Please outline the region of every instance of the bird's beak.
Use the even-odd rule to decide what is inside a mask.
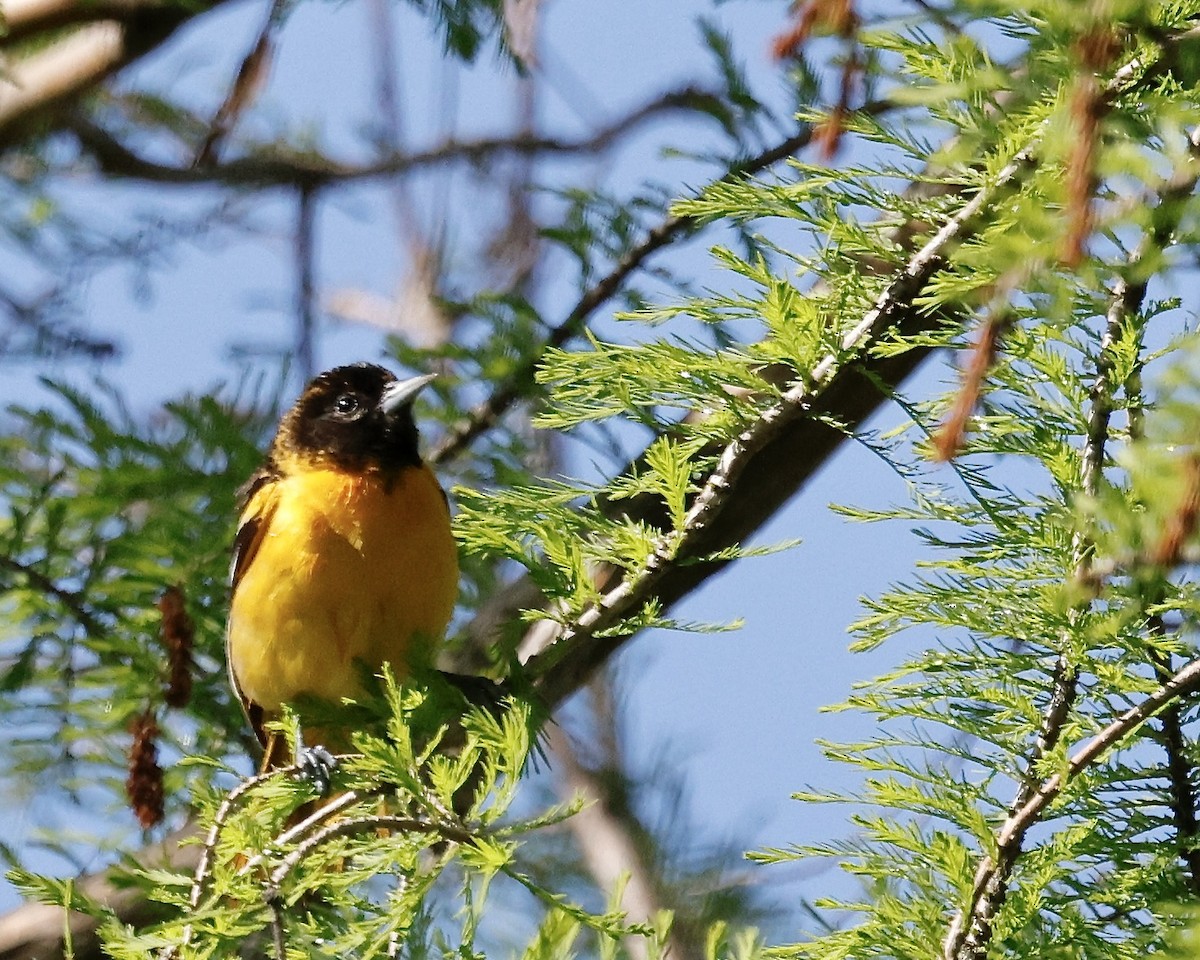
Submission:
[[[423,388],[436,378],[437,374],[427,374],[395,382],[385,388],[380,401],[379,407],[385,416],[391,416],[404,407],[412,403]]]

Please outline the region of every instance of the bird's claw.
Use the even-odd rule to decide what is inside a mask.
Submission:
[[[299,749],[296,757],[297,777],[309,781],[321,797],[330,793],[332,776],[338,765],[338,760],[321,745],[310,746]]]

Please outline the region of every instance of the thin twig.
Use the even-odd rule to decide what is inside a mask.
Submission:
[[[226,796],[218,807],[203,844],[201,856],[193,876],[193,883],[189,899],[190,908],[195,909],[200,905],[205,884],[211,872],[213,859],[221,831],[238,802],[250,791],[267,781],[282,777],[294,776],[301,768],[297,765],[273,769],[247,778],[238,783]],[[276,838],[276,843],[288,843],[314,822],[318,822],[323,811],[335,812],[371,794],[347,791],[308,818]],[[248,863],[244,869],[250,869],[255,863]]]
[[[96,616],[87,607],[85,596],[81,593],[61,586],[48,576],[30,565],[24,563],[9,555],[0,555],[0,567],[24,577],[33,588],[50,595],[62,603],[89,635],[97,637],[104,633],[104,628]]]
[[[282,898],[277,891],[264,897],[271,912],[271,922],[272,940],[275,960],[286,960],[286,935],[284,906]]]
[[[256,786],[279,775],[281,771],[271,771],[245,779],[232,789],[219,806],[204,841],[200,860],[195,870],[189,900],[190,907],[195,910],[200,904],[204,888],[211,871],[216,848],[222,829],[237,803],[245,794]]]
[[[1113,351],[1122,334],[1126,313],[1114,300],[1110,307],[1096,362],[1096,377],[1090,392],[1090,406],[1085,443],[1082,455],[1080,489],[1086,496],[1094,498],[1100,490],[1112,410],[1115,385],[1112,381]],[[1078,671],[1066,652],[1069,645],[1069,635],[1059,637],[1062,649],[1056,662],[1051,696],[1026,770],[1026,783],[1019,789],[1012,805],[1014,809],[1024,805],[1035,774],[1036,764],[1056,747],[1064,721],[1075,698]],[[1089,581],[1095,543],[1089,532],[1078,528],[1071,539],[1075,582]],[[1069,630],[1074,629],[1079,618],[1086,609],[1086,603],[1069,613]]]
[[[340,820],[322,829],[300,844],[285,857],[271,874],[263,895],[268,901],[281,895],[281,887],[291,873],[306,857],[323,844],[340,837],[362,833],[388,830],[437,834],[445,840],[461,844],[472,842],[473,835],[467,830],[453,823],[437,823],[410,817],[387,815],[374,815]]]
[[[368,791],[347,791],[327,803],[322,804],[308,816],[279,834],[271,843],[271,848],[281,848],[310,832],[313,827],[330,819],[346,809],[364,800],[379,796],[384,792],[380,789]],[[263,851],[248,859],[239,869],[238,873],[245,874],[251,872],[267,859],[269,851]]]
[[[1120,715],[1070,758],[1065,772],[1053,775],[1030,790],[1021,806],[1010,813],[996,837],[997,852],[982,859],[975,875],[972,894],[972,931],[976,929],[977,917],[979,932],[990,932],[993,915],[983,912],[988,905],[999,905],[993,890],[1001,883],[1006,889],[1008,876],[1020,850],[1026,833],[1049,803],[1058,796],[1071,780],[1163,707],[1200,688],[1200,659],[1190,662],[1141,703]],[[956,951],[951,953],[952,942],[947,937],[945,956],[985,956],[988,941],[964,938]]]
[[[239,800],[254,788],[271,779],[294,775],[299,769],[298,765],[276,769],[244,779],[226,796],[217,810],[203,844],[201,856],[194,872],[189,904],[193,912],[201,907],[207,882],[211,874],[217,844],[225,824]],[[288,844],[311,830],[313,826],[329,819],[348,807],[383,792],[381,791],[347,791],[328,803],[322,805],[306,818],[284,831],[272,841],[271,848],[277,848]],[[192,925],[184,926],[179,947],[168,948],[162,954],[162,960],[171,960],[178,955],[179,948],[190,944],[193,933]],[[239,866],[239,874],[250,873],[266,860],[267,852],[260,852]]]
[[[1187,867],[1187,883],[1194,895],[1200,895],[1200,850],[1196,847],[1200,834],[1200,823],[1197,819],[1197,798],[1194,766],[1189,757],[1183,725],[1183,712],[1179,703],[1172,703],[1162,712],[1160,723],[1171,800],[1170,805],[1177,836],[1179,855]],[[1127,380],[1125,393],[1128,398],[1129,435],[1131,442],[1135,443],[1145,438],[1141,365],[1140,361]],[[1173,671],[1172,655],[1153,642],[1167,636],[1167,626],[1161,614],[1156,612],[1148,616],[1147,631],[1151,639],[1149,659],[1160,683],[1165,682]],[[1142,607],[1148,609],[1161,603],[1165,595],[1164,582],[1160,572],[1152,571],[1152,579],[1142,575]],[[1146,293],[1146,280],[1129,284],[1122,277],[1114,294],[1129,299],[1132,288],[1140,285],[1140,292],[1133,294],[1139,306]]]
[[[1189,662],[1139,704],[1125,711],[1094,736],[1071,757],[1064,772],[1055,774],[1045,780],[1034,790],[1025,804],[1004,825],[997,836],[1001,844],[1010,844],[1016,836],[1022,835],[1034,824],[1045,807],[1059,795],[1071,781],[1164,707],[1200,689],[1200,658]]]
[[[209,124],[209,131],[195,154],[194,167],[208,167],[214,164],[221,145],[242,114],[253,101],[265,83],[273,52],[274,38],[289,9],[289,0],[272,0],[266,19],[253,45],[240,64],[232,84]]]
[[[372,0],[368,11],[376,74],[377,119],[383,139],[382,144],[392,155],[401,155],[406,140],[404,119],[400,105],[402,100],[398,86],[400,74],[393,17],[393,9],[390,0]],[[410,181],[398,177],[389,185],[395,217],[401,238],[411,250],[424,248],[427,244],[413,198]]]
[[[1196,810],[1197,798],[1194,780],[1195,770],[1189,758],[1180,703],[1174,702],[1164,709],[1160,717],[1162,742],[1166,758],[1166,764],[1171,800],[1170,806],[1177,835],[1177,845],[1180,858],[1187,867],[1187,884],[1194,895],[1200,895],[1200,851],[1197,847],[1200,831]],[[1164,683],[1172,673],[1171,655],[1152,647],[1150,657],[1156,678]],[[1149,617],[1148,630],[1152,638],[1161,638],[1166,636],[1166,626],[1161,616],[1156,614]]]
[[[245,794],[258,785],[283,773],[278,769],[244,779],[229,792],[218,807],[201,848],[201,855],[194,872],[189,898],[190,909],[194,912],[199,906],[203,898],[205,888],[212,871],[216,847],[225,824],[237,803]],[[164,949],[160,955],[163,960],[171,960],[178,955],[179,949],[190,944],[194,932],[190,922],[183,929],[179,945]]]
[[[580,333],[588,317],[605,302],[617,293],[625,279],[634,272],[654,253],[671,243],[691,227],[694,221],[690,217],[669,216],[647,234],[644,240],[626,253],[612,270],[586,291],[567,315],[521,365],[483,401],[477,405],[461,420],[449,428],[429,454],[427,460],[434,466],[448,461],[463,453],[472,442],[495,425],[498,421],[524,394],[532,383],[535,371],[547,351],[561,346]]]
[[[296,263],[296,329],[295,350],[296,362],[301,380],[306,383],[315,373],[315,350],[314,346],[315,316],[315,220],[316,192],[313,188],[302,186],[298,191],[297,225],[294,254]]]
[[[343,162],[306,151],[293,151],[280,147],[267,152],[258,148],[250,155],[203,168],[166,164],[146,159],[89,118],[76,114],[66,123],[103,172],[111,176],[177,185],[214,184],[270,186],[323,186],[382,178],[457,161],[479,163],[507,155],[558,154],[566,155],[601,152],[643,124],[667,112],[703,110],[720,101],[715,93],[691,86],[663,94],[586,137],[573,139],[525,134],[503,137],[486,137],[468,140],[450,138],[423,151],[388,153],[366,163]]]

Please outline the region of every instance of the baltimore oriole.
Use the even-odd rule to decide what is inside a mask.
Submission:
[[[283,418],[264,465],[246,484],[232,567],[232,598],[226,642],[230,679],[265,753],[263,769],[285,765],[293,759],[263,725],[279,715],[282,705],[309,695],[335,704],[360,692],[364,667],[375,673],[386,661],[399,679],[430,663],[452,615],[458,588],[458,567],[447,498],[421,457],[411,404],[432,376],[399,380],[383,367],[361,363],[334,368],[315,378]],[[329,752],[349,748],[348,732],[303,729],[309,751],[299,758],[324,791],[327,787]]]

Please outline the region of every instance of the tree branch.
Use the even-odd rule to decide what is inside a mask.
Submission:
[[[18,122],[48,106],[90,87],[124,63],[125,49],[125,32],[118,22],[105,20],[89,24],[42,51],[19,60],[8,69],[0,82],[0,136]]]
[[[649,231],[640,243],[630,249],[606,275],[586,290],[540,346],[501,384],[463,419],[448,430],[427,458],[435,465],[452,459],[460,454],[479,436],[493,427],[528,391],[533,382],[537,367],[548,350],[561,347],[581,333],[589,317],[620,290],[623,283],[655,253],[689,234],[701,224],[697,217],[669,215]],[[728,183],[760,172],[792,156],[811,142],[812,130],[806,127],[756,155],[733,164],[715,183]],[[876,115],[891,105],[880,101],[865,105],[862,111]]]
[[[487,137],[470,140],[448,139],[422,151],[389,153],[364,163],[343,162],[317,154],[277,148],[257,151],[252,155],[204,167],[170,165],[146,159],[87,117],[75,116],[67,123],[82,147],[95,161],[102,172],[114,177],[177,185],[213,184],[266,187],[299,186],[317,187],[382,178],[453,162],[479,163],[507,155],[569,155],[602,152],[649,120],[666,113],[706,111],[719,101],[714,93],[690,86],[661,95],[616,121],[584,137],[570,139],[525,133],[506,137]]]
[[[1194,766],[1189,756],[1181,706],[1174,702],[1164,710],[1161,717],[1161,735],[1170,789],[1170,805],[1175,826],[1180,857],[1187,866],[1189,885],[1194,895],[1200,895],[1200,850],[1195,847],[1200,836]],[[1148,281],[1144,273],[1131,269],[1117,282],[1112,301],[1128,317],[1139,311],[1146,298]],[[1126,394],[1129,399],[1129,439],[1135,442],[1144,437],[1144,409],[1142,405],[1141,365],[1135,367],[1126,386]],[[1156,219],[1153,233],[1139,253],[1131,267],[1144,259],[1146,250],[1162,250],[1169,242],[1179,220],[1176,216]],[[1166,682],[1172,672],[1172,656],[1152,644],[1149,658],[1159,682]],[[1164,203],[1183,201],[1193,190],[1195,178],[1181,175],[1163,193]],[[1164,593],[1162,578],[1156,576],[1154,584],[1143,592],[1143,608],[1150,609],[1162,601]],[[1167,628],[1160,613],[1152,613],[1148,619],[1147,630],[1153,639],[1165,638]],[[1193,157],[1200,151],[1200,127],[1196,127],[1190,137]]]
[[[527,393],[537,367],[546,350],[560,347],[579,334],[592,313],[616,294],[622,283],[652,255],[675,240],[687,235],[700,224],[698,218],[670,215],[650,231],[640,244],[630,249],[608,274],[586,291],[546,340],[508,379],[458,423],[451,427],[427,458],[435,465],[457,457],[480,435],[493,427],[504,414]],[[780,143],[751,158],[736,163],[714,183],[731,182],[761,171],[791,156],[811,142],[813,131],[807,127]],[[1133,60],[1117,71],[1109,87],[1110,94],[1146,67],[1146,61],[1140,58]],[[906,247],[925,225],[910,221],[895,231],[894,242]],[[874,116],[895,108],[890,100],[871,100],[856,111],[864,115]],[[1177,46],[1200,35],[1200,27],[1163,39],[1164,46]]]
[[[27,903],[4,915],[0,924],[0,960],[40,960],[64,954],[64,935],[71,938],[73,960],[102,960],[106,956],[96,935],[97,921],[86,915],[39,903]],[[144,890],[135,884],[121,883],[119,868],[112,868],[80,879],[75,882],[81,895],[110,909],[125,923],[136,925],[147,923],[156,917],[163,908],[146,898]],[[147,868],[158,866],[177,871],[189,871],[195,868],[201,849],[191,842],[195,835],[195,827],[190,825],[175,832],[163,841],[138,852],[138,863]]]
[[[455,824],[429,821],[417,818],[393,815],[373,815],[336,820],[315,833],[292,850],[271,873],[267,889],[264,894],[268,900],[278,896],[282,885],[302,860],[320,846],[336,838],[358,834],[385,831],[418,832],[438,835],[445,840],[461,844],[470,843],[473,837],[471,832]]]
[[[1091,498],[1097,495],[1102,478],[1115,388],[1119,385],[1113,383],[1114,351],[1131,315],[1139,310],[1147,290],[1146,278],[1131,284],[1120,279],[1109,302],[1105,331],[1100,346],[1083,453],[1080,483],[1081,491]],[[1001,828],[995,856],[982,860],[969,903],[952,920],[943,945],[945,960],[984,960],[992,938],[993,920],[1006,900],[1011,876],[1019,858],[1025,829],[1007,831]],[[1053,671],[1050,695],[1035,742],[1027,759],[1024,779],[1009,808],[1010,822],[1028,807],[1039,788],[1036,769],[1039,762],[1055,749],[1077,695],[1078,667],[1070,657],[1070,635],[1091,600],[1068,610],[1069,627],[1060,641],[1060,652]],[[1133,272],[1149,250],[1167,246],[1179,218],[1178,205],[1171,202],[1189,195],[1200,178],[1200,127],[1189,136],[1194,159],[1189,167],[1172,177],[1160,191],[1160,203],[1169,209],[1127,264],[1127,272]],[[1072,537],[1073,579],[1076,583],[1094,582],[1093,541],[1090,532],[1081,528]],[[1177,800],[1181,785],[1172,777]],[[1196,830],[1192,810],[1192,834]]]
[[[725,503],[703,538],[695,538],[700,557],[747,538],[807,482],[847,437],[846,431],[829,425],[837,422],[852,430],[887,399],[886,388],[898,385],[931,351],[918,346],[894,356],[863,355],[829,373],[827,384],[810,399],[808,415],[789,418],[777,435],[742,463],[737,498]],[[63,911],[28,903],[4,916],[0,928],[0,960],[28,960],[62,952]],[[560,702],[627,640],[629,636],[596,638],[594,624],[591,637],[582,637],[573,645],[572,657],[564,658],[539,681],[544,697],[551,706]],[[525,576],[492,598],[467,630],[477,638],[491,632],[489,626],[510,620],[521,609],[537,607],[542,601],[535,585]],[[725,560],[672,566],[658,572],[658,596],[667,608],[724,567]],[[900,333],[909,335],[936,327],[940,319],[917,310],[911,301],[897,300],[891,304],[894,327]],[[90,960],[102,956],[93,921],[72,915],[73,943],[76,960]],[[973,214],[1021,173],[1016,169],[977,194],[953,223],[967,225],[962,213]],[[621,509],[657,519],[661,508],[651,497],[622,502]],[[116,908],[123,922],[137,923],[144,906],[133,897]],[[173,868],[194,870],[198,847],[182,848],[187,859],[172,857]],[[888,289],[892,292],[905,282],[913,285],[909,297],[918,295],[923,285],[914,281],[905,270]],[[921,233],[918,225],[906,224],[897,231],[904,243]],[[107,870],[82,882],[107,884]],[[620,575],[614,570],[605,575],[611,582]]]
[[[1170,793],[1170,803],[1180,857],[1187,866],[1188,884],[1194,895],[1200,895],[1200,850],[1196,846],[1200,833],[1200,824],[1197,819],[1197,801],[1194,766],[1189,756],[1181,706],[1174,702],[1164,710],[1160,718],[1162,743],[1166,757],[1166,767]],[[1144,408],[1142,402],[1141,363],[1134,369],[1126,385],[1130,441],[1135,442],[1144,439]],[[1114,291],[1113,304],[1121,304],[1125,314],[1130,317],[1139,310],[1147,294],[1147,279],[1136,271],[1129,270],[1137,279],[1120,278]],[[1173,671],[1171,654],[1151,643],[1149,658],[1157,680],[1165,683]],[[1151,609],[1163,601],[1165,593],[1161,575],[1155,572],[1152,581],[1145,584],[1142,593],[1142,609]],[[1170,217],[1157,221],[1148,249],[1161,249],[1169,240],[1177,218]],[[1166,637],[1167,628],[1162,615],[1156,612],[1148,617],[1147,630],[1153,641]],[[1169,200],[1181,200],[1191,188],[1181,181],[1177,189],[1163,194]],[[1200,127],[1192,135],[1193,150],[1200,146]]]
[[[936,317],[921,316],[914,306],[952,243],[961,241],[999,190],[1015,181],[1030,161],[1024,152],[1006,166],[909,259],[858,323],[844,335],[839,345],[726,446],[679,529],[662,533],[642,570],[621,580],[568,626],[544,619],[527,633],[520,651],[547,702],[554,705],[566,697],[631,636],[611,631],[653,597],[665,610],[722,566],[722,562],[695,562],[745,538],[812,474],[804,465],[815,467],[845,435],[826,424],[829,415],[851,425],[861,422],[885,397],[873,383],[897,384],[928,352],[917,348],[884,360],[865,355],[865,348],[888,330],[907,332],[936,323]],[[797,439],[811,440],[813,453],[798,455]],[[847,391],[852,382],[858,385],[857,397]],[[790,455],[784,470],[777,458]]]
[[[997,855],[984,857],[975,876],[972,900],[979,903],[985,900],[987,890],[997,879],[1010,850],[1019,850],[1025,834],[1039,819],[1042,812],[1076,777],[1161,709],[1200,689],[1200,658],[1190,662],[1139,704],[1121,714],[1071,756],[1065,771],[1047,778],[1032,790],[1024,804],[1008,816],[997,835]]]
[[[211,10],[229,0],[210,0],[198,5],[142,0],[100,0],[95,4],[61,0],[10,0],[3,9],[9,33],[0,43],[0,48],[12,51],[13,45],[74,24],[82,24],[64,37],[6,65],[5,75],[0,78],[0,149],[20,140],[63,104],[95,87],[108,76],[164,43],[178,27],[195,15]]]
[[[296,274],[295,307],[295,346],[294,351],[301,381],[305,383],[315,374],[315,354],[314,335],[316,323],[315,272],[315,232],[317,192],[310,187],[301,187],[298,191],[297,202],[297,226],[294,242],[294,255]]]
[[[1023,830],[1013,836],[1009,845],[1000,845],[986,883],[976,882],[969,906],[958,913],[950,925],[944,943],[944,957],[948,960],[983,960],[992,936],[994,919],[1007,897],[1011,874],[1021,853]],[[1068,627],[1059,638],[1060,650],[1053,669],[1049,696],[1035,740],[1029,751],[1022,780],[1009,809],[1010,819],[1023,809],[1039,788],[1037,766],[1057,745],[1078,693],[1078,667],[1069,654],[1071,638],[1088,606],[1086,601],[1067,612]],[[1122,331],[1122,322],[1110,315],[1097,362],[1097,375],[1092,391],[1086,441],[1082,457],[1081,490],[1089,496],[1095,497],[1103,475],[1104,453],[1108,435],[1114,386],[1111,381],[1113,348]],[[1093,544],[1091,534],[1080,529],[1072,537],[1072,550],[1075,582],[1088,580]]]
[[[0,340],[0,357],[10,360],[19,356],[53,357],[60,356],[82,356],[99,361],[110,359],[117,355],[118,347],[113,341],[93,336],[83,329],[63,320],[55,321],[52,316],[53,309],[60,306],[59,292],[55,287],[23,301],[0,287],[0,308],[6,312],[10,328]]]
[[[1172,703],[1164,709],[1160,718],[1162,743],[1166,757],[1166,764],[1170,795],[1170,806],[1177,836],[1178,855],[1187,867],[1187,883],[1193,895],[1200,895],[1200,850],[1196,847],[1200,834],[1200,824],[1197,820],[1197,798],[1194,780],[1195,771],[1187,750],[1187,740],[1184,733],[1183,712],[1179,703]],[[1172,672],[1171,658],[1168,654],[1152,649],[1151,660],[1157,679],[1165,683]],[[1166,636],[1166,628],[1161,616],[1155,615],[1150,618],[1148,629],[1152,636],[1159,638]]]
[[[121,22],[126,21],[148,10],[156,10],[165,6],[163,0],[69,0],[6,0],[4,7],[5,33],[2,40],[3,46],[11,48],[39,34],[46,34],[71,26],[94,23],[103,20]]]

